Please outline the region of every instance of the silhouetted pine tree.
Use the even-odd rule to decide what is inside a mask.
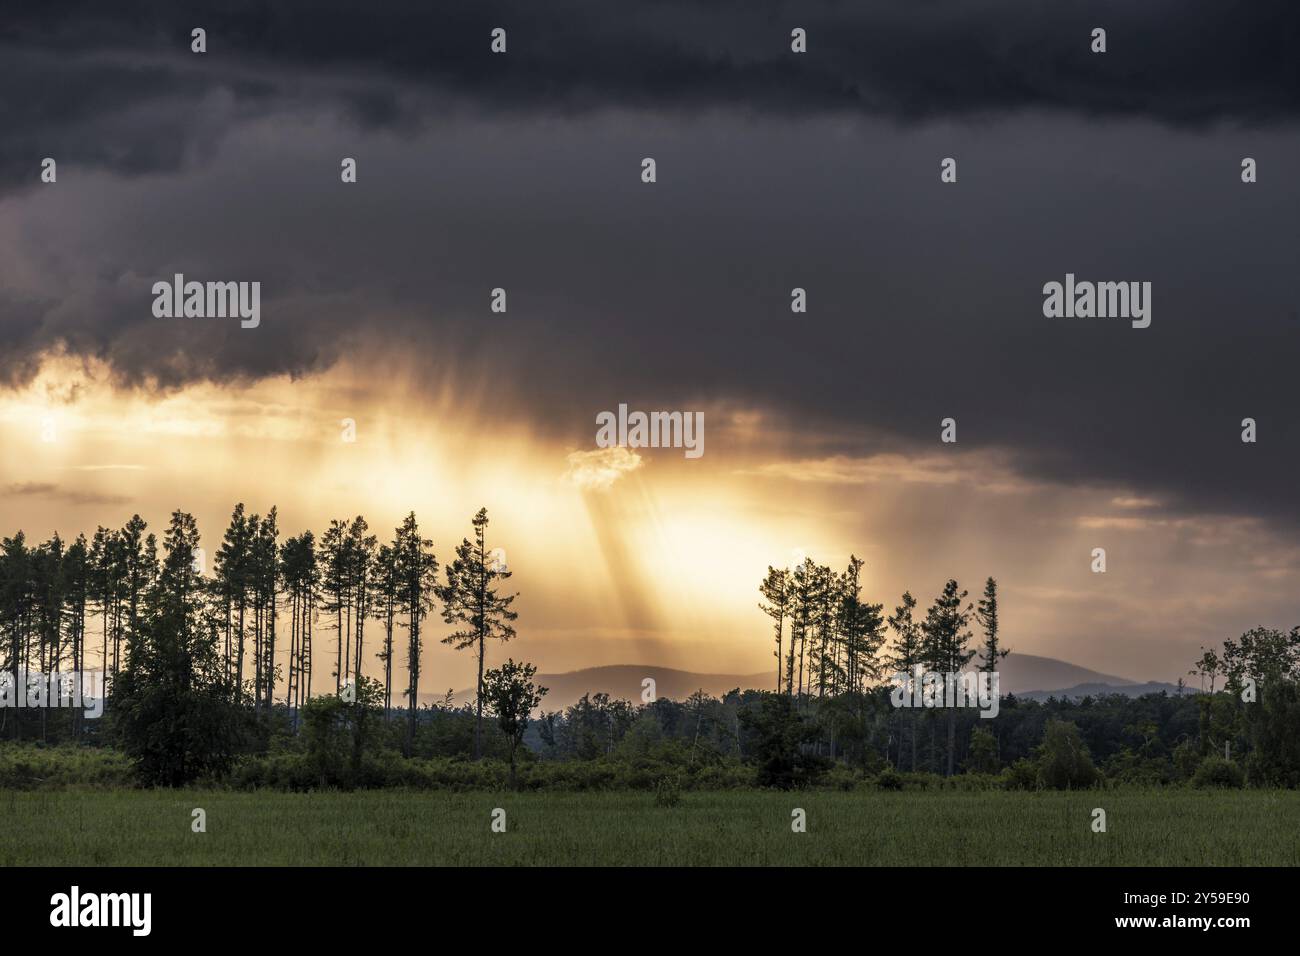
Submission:
[[[407,619],[408,637],[408,729],[406,745],[408,755],[413,752],[418,715],[418,694],[422,645],[421,626],[433,604],[436,593],[436,574],[438,563],[432,551],[432,541],[421,537],[415,516],[412,511],[397,530],[396,546],[401,608]]]
[[[494,584],[511,578],[511,571],[497,567],[495,559],[486,549],[485,534],[489,520],[485,507],[473,517],[474,540],[464,539],[456,549],[456,558],[445,567],[446,584],[437,591],[444,604],[443,614],[444,622],[463,627],[441,641],[458,649],[478,648],[478,677],[476,687],[476,722],[474,755],[477,760],[481,755],[481,743],[485,650],[487,639],[511,640],[516,632],[511,624],[518,616],[510,607],[516,595],[499,595]]]
[[[951,578],[927,612],[926,620],[922,624],[924,661],[931,669],[943,673],[947,681],[955,678],[976,653],[966,647],[971,637],[968,627],[971,614],[971,605],[963,605],[968,593],[959,589],[959,584]],[[947,776],[954,773],[956,708],[948,707],[947,755]]]
[[[767,603],[760,603],[759,608],[773,620],[776,648],[774,653],[777,661],[777,674],[776,693],[781,692],[783,662],[783,629],[790,602],[790,575],[788,570],[784,569],[779,570],[769,566],[767,576],[760,585],[759,591]]]

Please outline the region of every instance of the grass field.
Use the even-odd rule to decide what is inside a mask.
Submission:
[[[665,865],[1300,865],[1300,792],[1167,790],[1059,793],[691,792],[675,808],[657,807],[651,794],[633,792],[508,794],[373,792],[308,794],[122,790],[118,791],[0,792],[0,865],[471,865],[528,864]],[[790,812],[798,806],[807,812],[807,832],[792,833]],[[1095,806],[1107,810],[1107,833],[1093,833],[1090,824]],[[191,811],[198,806],[206,810],[207,833],[191,832]],[[497,806],[506,810],[506,833],[492,833],[491,814]]]

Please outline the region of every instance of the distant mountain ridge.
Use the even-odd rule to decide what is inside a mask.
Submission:
[[[681,700],[700,689],[710,696],[719,697],[735,688],[774,690],[776,685],[775,666],[771,671],[756,673],[702,673],[649,665],[608,665],[567,672],[538,674],[534,681],[550,690],[543,702],[543,709],[551,711],[571,706],[585,694],[606,693],[615,699],[622,698],[640,704],[644,679],[653,678],[657,697]],[[1134,696],[1166,689],[1173,693],[1175,686],[1166,684],[1142,684],[1126,678],[1094,671],[1057,659],[1035,655],[1012,653],[999,666],[999,690],[1002,695],[1012,694],[1040,699],[1053,695],[1077,697],[1119,692]],[[474,690],[466,689],[453,694],[453,701],[461,705],[473,700]],[[423,702],[442,701],[442,695],[421,694]]]
[[[1181,689],[1175,684],[1154,681],[1139,684],[1131,683],[1120,685],[1093,683],[1087,683],[1068,688],[1048,691],[1039,690],[1019,693],[1018,697],[1040,701],[1053,697],[1060,699],[1068,698],[1077,700],[1086,697],[1096,697],[1117,694],[1129,697],[1138,697],[1148,694],[1163,692],[1177,697]],[[1194,690],[1184,685],[1181,691],[1184,695]]]
[[[1138,684],[1134,680],[1095,671],[1054,658],[1013,652],[1001,662],[998,668],[1000,691],[1003,695],[1010,694],[1022,695],[1043,690],[1072,687],[1087,684],[1094,684],[1118,687]]]
[[[657,697],[681,700],[701,689],[711,696],[718,697],[736,688],[775,690],[775,669],[770,673],[737,674],[699,673],[649,665],[609,665],[558,673],[538,673],[533,682],[549,689],[541,707],[549,712],[575,704],[585,694],[607,693],[612,698],[621,698],[640,703],[643,689],[642,681],[647,678],[655,680],[655,693]],[[468,689],[455,692],[453,699],[457,704],[473,700],[474,690]],[[421,695],[422,700],[442,700],[438,695]]]

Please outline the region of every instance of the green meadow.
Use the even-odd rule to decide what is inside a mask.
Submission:
[[[1300,864],[1300,791],[1169,789],[1056,792],[704,791],[684,793],[676,806],[657,806],[654,794],[641,792],[466,793],[395,791],[289,793],[209,790],[0,791],[0,865],[303,865],[888,865],[1227,866]],[[1093,832],[1093,809],[1106,811],[1106,833]],[[807,832],[792,832],[793,810],[805,811]],[[195,807],[206,813],[206,833],[192,832]],[[492,832],[493,812],[505,810],[505,832]]]

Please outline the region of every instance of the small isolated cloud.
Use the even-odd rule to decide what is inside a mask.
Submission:
[[[1118,496],[1111,499],[1112,505],[1122,508],[1131,509],[1139,509],[1154,508],[1159,506],[1160,502],[1155,499],[1147,497],[1131,496]]]
[[[144,470],[145,466],[136,464],[90,464],[86,465],[70,466],[71,470],[84,471],[119,471],[126,470],[133,471]]]
[[[5,487],[4,494],[10,496],[28,496],[67,501],[76,504],[123,504],[131,500],[123,496],[102,494],[65,489],[49,482],[20,482],[11,484]]]
[[[988,455],[967,455],[959,459],[951,456],[909,456],[892,452],[861,457],[840,456],[768,463],[738,474],[784,479],[808,483],[833,484],[867,484],[889,482],[908,484],[939,485],[968,484],[989,492],[1010,493],[1029,491],[1032,485]]]
[[[567,457],[568,469],[564,476],[567,481],[584,490],[606,490],[622,477],[642,467],[643,461],[639,454],[623,446],[616,446],[597,450],[571,452]]]
[[[1088,530],[1107,530],[1138,531],[1165,525],[1166,521],[1134,517],[1096,516],[1080,516],[1076,522],[1078,527]]]
[[[959,480],[959,474],[947,463],[918,460],[895,454],[882,454],[866,457],[835,456],[819,459],[808,459],[767,463],[741,473],[813,483],[856,484],[888,480],[947,484]]]
[[[42,496],[50,494],[56,491],[56,486],[50,483],[36,482],[19,482],[8,485],[5,489],[6,495],[23,496]]]

